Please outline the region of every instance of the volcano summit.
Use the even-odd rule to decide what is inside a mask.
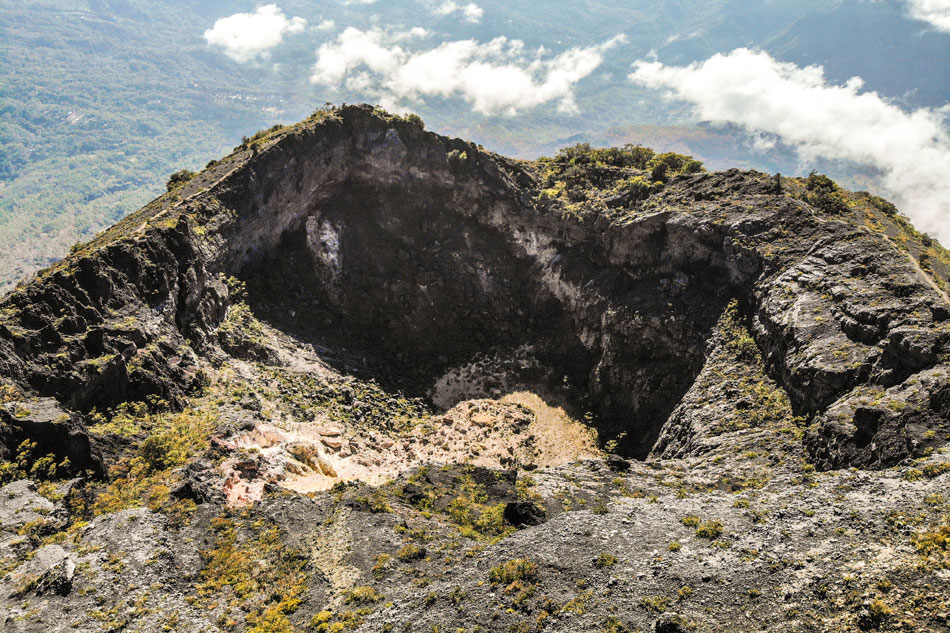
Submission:
[[[950,506],[945,495],[950,469],[950,253],[908,224],[891,204],[867,193],[849,193],[818,173],[801,179],[737,170],[709,173],[688,157],[631,147],[603,150],[578,146],[537,162],[508,160],[467,142],[426,132],[417,116],[397,117],[368,106],[343,106],[259,134],[198,174],[175,174],[167,192],[0,301],[0,564],[4,630],[17,631],[659,631],[945,630],[950,623]]]

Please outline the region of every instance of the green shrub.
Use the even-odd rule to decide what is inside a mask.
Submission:
[[[196,174],[189,170],[184,169],[172,174],[166,183],[166,187],[169,192],[182,186],[194,178]]]
[[[526,558],[510,560],[491,569],[489,573],[489,580],[493,584],[509,585],[517,581],[524,582],[532,582],[536,581],[538,576],[536,563]]]
[[[628,144],[619,149],[615,147],[598,149],[592,148],[589,143],[581,143],[559,150],[553,160],[558,163],[574,165],[595,165],[622,168],[646,169],[651,160],[655,157],[655,153],[652,149],[636,145]]]
[[[701,162],[696,160],[689,156],[668,152],[654,157],[646,167],[651,170],[651,177],[654,182],[665,182],[674,175],[682,173],[694,173],[703,171],[703,166]]]
[[[232,303],[236,303],[244,301],[247,296],[247,290],[245,282],[233,276],[230,276],[223,280],[228,290],[230,299]]]
[[[573,146],[560,149],[554,157],[554,162],[573,164],[571,165],[588,164],[594,162],[592,154],[592,150],[589,143],[580,143]]]
[[[404,120],[409,123],[421,130],[425,130],[425,124],[422,118],[418,114],[410,113],[404,116]]]
[[[0,486],[16,480],[29,478],[40,481],[50,481],[67,473],[72,468],[67,457],[58,465],[54,454],[48,454],[44,456],[35,455],[38,447],[36,442],[26,439],[19,444],[12,461],[0,461]]]
[[[701,523],[697,526],[696,535],[700,537],[712,540],[717,538],[723,533],[723,526],[721,522],[717,520],[709,520]]]
[[[899,212],[895,205],[882,198],[869,194],[868,199],[871,205],[886,215],[892,217],[896,217]],[[926,243],[925,246],[929,246]]]
[[[931,479],[935,478],[946,473],[950,473],[950,462],[944,462],[940,463],[933,463],[925,465],[922,469],[923,475]]]
[[[840,213],[845,212],[849,209],[846,199],[835,182],[825,175],[812,171],[806,180],[806,191],[804,198],[807,203],[816,208],[831,213]]]
[[[605,621],[602,629],[602,633],[633,633],[633,630],[628,627],[620,620],[610,615]]]
[[[669,598],[662,596],[645,596],[640,599],[639,606],[642,608],[660,613],[665,612],[669,603]]]
[[[383,598],[372,586],[362,586],[351,589],[346,593],[345,602],[348,604],[358,604],[362,605],[374,603],[379,601]]]
[[[918,532],[912,536],[912,542],[922,557],[926,558],[939,565],[950,567],[950,517],[941,525],[935,526],[931,529]]]
[[[139,447],[140,454],[147,468],[146,472],[152,473],[164,470],[173,465],[175,460],[171,457],[172,446],[172,442],[170,437],[166,435],[155,435],[149,437],[142,441]]]
[[[627,144],[623,146],[624,162],[622,166],[631,167],[644,170],[655,155],[654,150],[638,145]]]
[[[614,566],[618,561],[617,557],[607,553],[600,553],[594,561],[594,566],[599,569],[602,569]]]
[[[637,200],[644,200],[663,187],[654,184],[641,176],[634,176],[636,177],[625,179],[617,184],[617,188],[618,192],[629,195]]]
[[[409,543],[403,547],[397,552],[396,556],[400,561],[407,562],[420,559],[425,558],[426,554],[426,549],[412,543]]]
[[[813,170],[810,173],[806,181],[806,189],[809,191],[834,191],[838,189],[838,187],[834,181],[825,175],[820,174]]]

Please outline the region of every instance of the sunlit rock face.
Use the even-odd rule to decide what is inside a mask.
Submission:
[[[0,611],[3,631],[143,630],[336,631],[447,630],[518,631],[733,630],[884,630],[945,628],[947,421],[950,410],[950,304],[945,293],[950,257],[876,197],[833,190],[839,204],[827,209],[809,180],[737,171],[706,173],[694,166],[658,180],[647,166],[606,164],[584,147],[553,161],[513,161],[423,130],[418,120],[355,105],[317,113],[305,122],[256,137],[0,301]]]
[[[734,299],[772,378],[787,395],[795,412],[817,423],[806,442],[821,464],[883,466],[926,449],[929,423],[946,413],[941,380],[916,377],[942,364],[947,344],[947,301],[943,290],[885,233],[876,233],[846,217],[824,214],[793,197],[772,176],[734,171],[680,176],[644,200],[616,194],[599,207],[589,200],[568,211],[540,195],[542,165],[506,160],[467,143],[424,132],[420,126],[361,107],[348,107],[290,128],[207,169],[167,202],[160,200],[117,226],[98,246],[6,300],[24,328],[2,341],[6,375],[83,410],[155,393],[174,400],[186,391],[194,362],[237,300],[222,280],[232,276],[245,282],[251,312],[280,331],[352,359],[369,377],[414,396],[432,396],[439,383],[487,354],[500,359],[506,388],[556,388],[577,409],[590,412],[603,438],[617,438],[619,451],[635,458],[648,455],[670,415],[704,369],[713,328]],[[858,414],[866,389],[913,389],[929,404],[909,410]],[[244,353],[273,362],[275,355],[248,342]],[[65,345],[69,363],[40,362]],[[620,175],[606,173],[595,184],[606,191]],[[115,313],[136,321],[126,330]]]

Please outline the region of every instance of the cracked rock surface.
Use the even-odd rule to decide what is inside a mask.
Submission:
[[[588,149],[540,161],[513,161],[367,106],[345,106],[257,136],[0,300],[0,595],[4,631],[605,631],[941,631],[950,626],[950,452],[950,303],[946,294],[950,254],[877,197],[749,171],[679,173],[653,182],[644,166],[606,164]]]

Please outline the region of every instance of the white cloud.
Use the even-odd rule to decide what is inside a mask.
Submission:
[[[939,30],[943,31],[950,32],[950,0],[905,0],[910,16],[916,19],[928,22],[934,26]]]
[[[318,24],[315,28],[320,31],[326,31],[333,30],[336,26],[335,21],[330,19],[325,19]]]
[[[468,40],[446,42],[426,50],[410,50],[401,44],[424,37],[427,33],[421,29],[405,32],[392,32],[377,28],[364,31],[352,27],[346,29],[336,40],[322,45],[318,50],[311,82],[334,87],[345,86],[379,100],[385,106],[398,109],[409,103],[420,103],[427,96],[460,97],[470,103],[475,111],[485,114],[512,114],[550,102],[558,102],[560,111],[577,112],[574,91],[576,83],[591,74],[603,61],[604,52],[625,40],[621,35],[597,46],[572,49],[549,59],[543,49],[529,55],[523,42],[500,37],[486,43]]]
[[[463,9],[463,15],[467,21],[475,23],[479,22],[485,12],[481,7],[473,3],[468,3]]]
[[[456,3],[451,1],[442,2],[442,3],[435,6],[434,12],[439,15],[448,15],[458,10],[460,6]]]
[[[703,62],[683,67],[668,66],[656,61],[638,61],[629,79],[644,86],[668,90],[670,97],[694,103],[697,116],[705,120],[736,123],[751,131],[767,132],[796,147],[805,158],[821,157],[853,161],[877,167],[883,174],[882,185],[910,215],[919,229],[935,233],[945,243],[950,244],[950,133],[947,126],[948,107],[937,110],[923,108],[908,113],[873,92],[861,92],[863,81],[856,77],[841,86],[828,84],[820,66],[800,67],[773,59],[767,53],[738,49],[728,54],[718,54]]]
[[[393,41],[402,41],[427,37],[431,33],[423,27],[414,27],[406,31],[395,31],[390,33],[390,36]]]
[[[243,63],[258,57],[266,56],[268,51],[282,42],[283,35],[302,32],[306,25],[306,19],[299,17],[287,18],[275,3],[258,7],[254,13],[239,13],[217,20],[212,28],[204,31],[204,37],[209,44],[223,47],[226,55],[238,62]]]
[[[484,10],[478,5],[474,3],[460,4],[452,0],[440,1],[433,5],[430,1],[429,4],[435,14],[445,16],[459,12],[466,21],[474,23],[478,23],[483,16]]]
[[[398,45],[390,42],[408,39],[410,32],[390,34],[379,28],[363,31],[354,27],[348,27],[339,35],[335,41],[323,44],[317,51],[317,59],[311,79],[313,83],[335,86],[341,84],[350,71],[364,66],[374,73],[385,75],[394,72],[400,62],[408,54]]]
[[[760,131],[754,131],[750,136],[753,150],[763,153],[768,152],[775,148],[778,144],[778,140],[775,135]]]

